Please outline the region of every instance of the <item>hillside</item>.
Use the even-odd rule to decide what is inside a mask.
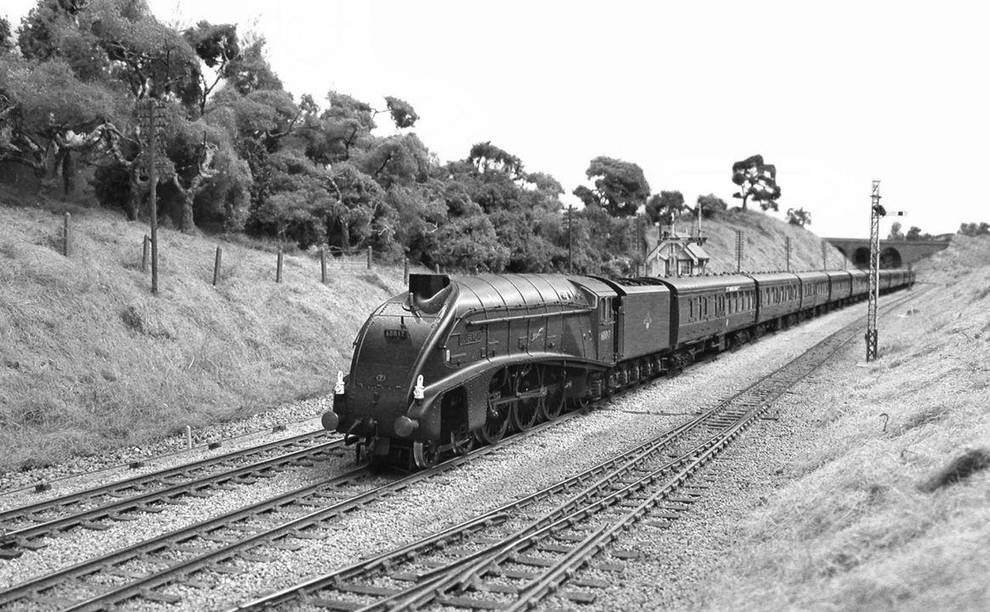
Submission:
[[[702,609],[990,610],[990,506],[986,492],[990,489],[990,388],[990,238],[955,237],[950,247],[918,265],[921,280],[913,290],[918,298],[881,321],[879,361],[865,365],[860,342],[820,373],[784,407],[798,415],[809,414],[809,435],[783,438],[801,450],[779,463],[782,482],[769,496],[747,499],[748,490],[738,499],[749,511],[725,518],[731,525],[724,534],[725,561],[703,586]]]
[[[709,265],[709,273],[736,272],[736,230],[742,230],[744,241],[742,263],[742,271],[757,271],[784,270],[786,266],[786,238],[791,238],[791,270],[822,270],[822,239],[807,229],[786,223],[758,211],[737,209],[719,213],[715,219],[702,221],[701,234],[708,239],[703,246],[711,258]],[[828,269],[843,269],[843,256],[837,249],[826,243]],[[694,215],[684,215],[675,225],[675,230],[680,234],[689,234],[694,226]],[[656,229],[648,235],[649,245],[656,245]]]
[[[161,230],[161,295],[150,295],[150,275],[139,268],[145,224],[127,222],[118,214],[42,199],[39,205],[0,207],[0,430],[0,442],[7,450],[0,459],[0,469],[49,464],[73,455],[89,455],[111,447],[133,446],[192,427],[248,416],[282,402],[329,391],[335,372],[347,369],[353,338],[369,312],[384,299],[402,290],[402,269],[377,267],[369,273],[362,265],[331,266],[328,285],[319,284],[319,261],[303,254],[286,255],[283,284],[275,284],[275,253],[211,238]],[[809,232],[757,213],[737,211],[705,224],[713,271],[734,269],[735,228],[743,228],[747,235],[746,262],[751,269],[782,268],[783,235],[792,235],[794,269],[813,268],[820,257],[819,239]],[[62,211],[72,210],[72,247],[68,259],[59,253]],[[223,265],[220,286],[211,286],[214,249],[223,247]],[[12,192],[2,191],[0,201],[26,203]]]
[[[73,207],[71,256],[63,258],[57,246],[62,224],[61,205],[52,203],[57,211],[0,206],[0,446],[0,469],[59,461],[74,453],[89,454],[111,446],[131,445],[205,423],[242,417],[288,399],[328,392],[338,369],[346,370],[355,333],[372,308],[401,289],[402,268],[366,270],[363,265],[331,266],[328,284],[321,286],[319,261],[304,255],[286,255],[283,284],[274,283],[276,254],[165,229],[160,232],[161,291],[158,297],[150,295],[150,273],[140,272],[144,224],[126,222],[117,214]],[[218,287],[211,286],[215,246],[223,246],[223,273]]]

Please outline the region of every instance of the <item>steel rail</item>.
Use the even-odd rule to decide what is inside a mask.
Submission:
[[[684,464],[683,468],[632,510],[613,522],[595,530],[544,572],[540,578],[531,581],[516,593],[516,601],[504,609],[513,611],[527,609],[556,589],[632,524],[650,512],[655,506],[689,481],[692,476],[740,435],[766,410],[789,389],[826,363],[840,350],[858,337],[860,322],[854,322],[823,339],[794,359],[765,377],[764,381],[772,383],[764,400],[742,414],[736,421],[709,441],[678,458],[671,465]],[[662,475],[666,471],[662,468],[586,508],[582,508],[550,525],[521,537],[491,557],[483,558],[468,569],[447,573],[438,572],[446,577],[412,589],[409,597],[399,600],[394,597],[390,601],[400,608],[414,608],[435,600],[442,604],[459,604],[457,600],[444,600],[443,592],[452,588],[464,590],[478,583],[484,575],[519,551],[535,546],[538,540],[552,535],[557,531],[567,528],[599,511],[612,507],[622,497],[627,497],[633,488],[638,490]],[[904,298],[886,306],[888,311],[909,298]],[[381,605],[375,604],[361,610],[383,609]]]
[[[428,550],[463,538],[467,535],[512,516],[513,512],[533,502],[568,489],[576,483],[582,483],[591,476],[605,471],[604,466],[614,467],[620,459],[641,453],[641,458],[649,455],[648,448],[661,449],[667,446],[657,442],[666,437],[662,436],[619,457],[548,488],[414,543],[240,605],[230,610],[250,610],[282,605],[356,578],[370,576],[377,570],[393,569],[395,564],[414,557]],[[748,394],[755,395],[751,407],[742,413],[742,422],[734,419],[727,429],[678,459],[665,465],[607,497],[613,501],[617,496],[641,489],[678,465],[696,457],[699,451],[707,454],[707,449],[725,447],[720,442],[728,431],[734,437],[752,422],[775,400],[821,365],[853,339],[858,325],[854,322],[835,332],[773,372],[767,374],[707,412],[680,426],[688,429],[713,419],[729,405]],[[391,595],[362,609],[387,609],[419,605],[432,599],[428,594],[441,590],[451,575],[463,577],[463,566],[475,560],[482,567],[512,543],[510,537],[452,562],[438,569],[416,575],[421,582],[414,587]],[[577,508],[580,498],[590,498],[592,493],[607,490],[606,483],[615,481],[606,476],[563,505],[516,533],[515,537],[527,537],[535,532],[549,533],[576,520],[583,511],[579,509],[569,515],[563,515],[566,507]],[[777,380],[781,371],[790,366],[799,367],[801,362],[824,347],[831,349],[810,368],[800,368],[786,385]],[[613,477],[620,478],[640,464],[637,459],[629,459],[622,469],[616,470]],[[909,299],[908,297],[884,307],[890,309]],[[416,599],[416,594],[425,595],[423,600]],[[318,605],[334,605],[323,600]],[[556,518],[549,528],[546,521]]]
[[[32,547],[30,540],[55,535],[78,526],[106,519],[113,519],[123,513],[143,511],[157,503],[166,503],[186,495],[196,494],[205,489],[233,481],[270,474],[319,457],[343,446],[343,438],[334,440],[267,459],[186,482],[170,485],[154,491],[113,501],[109,503],[31,525],[8,531],[0,540],[0,548]],[[267,446],[269,451],[276,448]]]
[[[326,436],[326,431],[319,430],[224,454],[116,481],[100,486],[67,494],[27,505],[0,511],[0,522],[8,522],[25,519],[30,519],[31,515],[81,504],[102,496],[123,494],[129,491],[142,491],[148,487],[159,484],[164,480],[186,475],[190,472],[204,469],[217,465],[247,458],[273,450],[314,442]]]
[[[463,569],[461,560],[424,574],[426,584],[414,586],[403,593],[359,609],[364,610],[380,610],[394,608],[411,609],[428,604],[435,600],[442,604],[457,605],[458,601],[445,599],[444,593],[451,590],[463,591],[480,581],[485,575],[523,550],[536,546],[537,542],[611,509],[620,502],[649,486],[675,469],[681,468],[666,484],[648,498],[650,509],[661,498],[667,496],[686,482],[688,478],[712,457],[723,449],[789,388],[808,375],[854,337],[854,333],[848,333],[835,343],[833,335],[818,343],[781,368],[765,376],[760,382],[771,384],[767,395],[761,394],[757,384],[737,395],[742,398],[756,390],[762,400],[736,416],[719,433],[670,462],[631,483],[622,486],[597,499],[583,493],[532,524],[507,538],[494,554],[480,555],[474,564]],[[579,566],[604,546],[605,539],[616,532],[615,525],[606,525],[586,538],[550,568],[543,578],[532,583],[521,591],[516,605],[532,603],[534,599],[524,599],[529,594],[543,595],[568,576],[575,564]],[[804,361],[830,343],[838,345],[818,357],[814,367],[806,368]],[[596,484],[597,491],[604,491],[615,484],[615,479],[604,479]],[[781,380],[781,371],[796,369],[796,373]],[[642,502],[632,516],[636,517],[647,502]],[[620,525],[628,523],[624,515]]]
[[[253,557],[251,550],[295,537],[306,538],[306,532],[343,515],[407,488],[413,484],[459,467],[465,463],[502,449],[510,444],[576,417],[580,413],[572,413],[543,423],[521,433],[506,438],[499,444],[485,446],[437,465],[334,503],[329,506],[256,533],[241,536],[236,542],[221,542],[221,547],[214,550],[205,550],[191,558],[174,563],[165,569],[139,577],[131,577],[128,583],[101,593],[87,600],[66,603],[65,610],[101,609],[138,597],[168,601],[168,597],[154,593],[154,589],[181,581],[191,575],[227,560],[238,557]],[[318,495],[320,491],[334,488],[367,472],[368,468],[361,468],[331,481],[309,486],[234,512],[133,546],[48,575],[0,593],[0,604],[26,599],[44,600],[47,596],[44,592],[64,585],[68,581],[95,575],[113,566],[123,565],[132,560],[143,559],[156,552],[165,552],[177,543],[186,546],[211,533],[266,513],[272,509],[305,503],[307,495]]]

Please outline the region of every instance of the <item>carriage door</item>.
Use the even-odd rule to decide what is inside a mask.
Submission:
[[[599,300],[598,313],[598,335],[597,342],[598,360],[604,362],[613,363],[615,355],[615,319],[613,311],[613,298],[609,297],[604,297]]]

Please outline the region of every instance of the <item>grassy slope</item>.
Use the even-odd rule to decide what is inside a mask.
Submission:
[[[274,254],[224,243],[222,283],[216,289],[211,286],[215,240],[166,230],[161,231],[161,296],[149,295],[149,275],[140,272],[141,242],[147,227],[104,211],[89,210],[54,201],[26,198],[0,186],[0,446],[0,470],[57,461],[71,454],[90,454],[111,446],[132,445],[185,427],[244,416],[288,399],[327,391],[338,368],[346,370],[353,338],[372,307],[401,290],[401,270],[379,268],[371,275],[360,269],[334,276],[327,287],[319,285],[319,263],[302,256],[285,258],[285,284],[274,284]],[[705,224],[713,271],[735,270],[735,227],[747,231],[746,264],[750,269],[783,268],[783,233],[792,234],[794,269],[813,268],[820,259],[820,243],[815,235],[755,212],[734,211]],[[68,260],[57,253],[62,211],[67,205],[73,210],[74,247]]]
[[[791,270],[818,270],[822,268],[821,239],[809,230],[782,222],[758,211],[731,209],[712,220],[702,220],[702,234],[708,238],[704,246],[710,257],[709,273],[736,272],[736,230],[742,230],[744,239],[742,270],[749,271],[785,270],[786,265],[785,237],[791,237]],[[843,255],[831,245],[826,245],[829,270],[842,269]],[[686,216],[676,224],[677,233],[688,234],[693,226],[693,217]],[[652,241],[656,241],[656,231],[652,230]]]
[[[838,364],[826,373],[832,386],[824,392],[819,449],[802,464],[793,466],[794,479],[741,525],[725,571],[707,588],[708,607],[715,609],[906,609],[923,610],[990,609],[990,470],[976,472],[968,478],[930,492],[923,486],[953,459],[970,449],[990,449],[990,240],[956,237],[951,247],[921,264],[923,284],[937,288],[911,305],[911,309],[885,322],[880,337],[880,360],[863,369]],[[881,426],[880,412],[891,417],[885,432]]]
[[[140,272],[141,242],[147,226],[122,220],[118,215],[75,208],[73,254],[66,260],[55,249],[62,216],[48,210],[0,207],[0,448],[0,469],[49,462],[74,453],[93,453],[109,445],[129,445],[191,425],[243,416],[285,400],[328,391],[338,368],[346,370],[354,334],[374,306],[401,290],[401,269],[378,269],[372,273],[357,267],[333,276],[326,287],[319,283],[319,262],[304,256],[286,256],[283,285],[274,284],[275,255],[223,242],[223,278],[218,288],[211,287],[215,240],[165,230],[160,233],[161,296],[150,295],[150,275]]]

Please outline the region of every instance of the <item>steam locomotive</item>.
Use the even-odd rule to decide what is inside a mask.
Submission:
[[[433,466],[444,452],[464,453],[478,443],[494,443],[511,430],[521,431],[614,392],[660,375],[676,373],[702,353],[730,349],[758,336],[867,297],[870,283],[866,272],[857,270],[796,273],[745,274],[678,278],[622,278],[550,274],[451,276],[439,274],[410,274],[408,290],[376,308],[357,335],[349,376],[338,373],[332,410],[321,417],[324,428],[339,431],[377,462],[423,467]],[[910,270],[880,270],[879,291],[885,293],[912,285],[916,277]]]

